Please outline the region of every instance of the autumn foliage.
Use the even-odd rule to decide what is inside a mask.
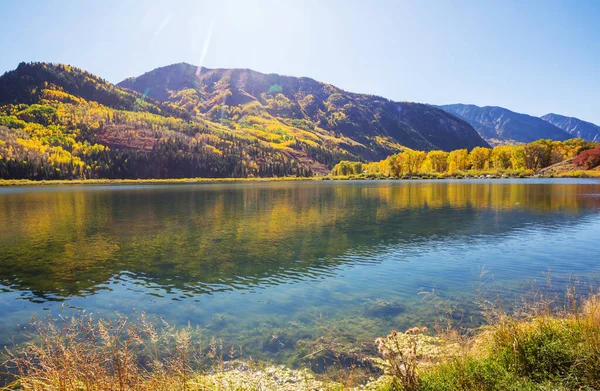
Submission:
[[[364,163],[343,161],[337,164],[330,173],[334,176],[343,176],[361,174],[371,174],[389,177],[400,177],[416,175],[462,175],[470,172],[501,173],[527,172],[533,173],[549,166],[577,156],[576,160],[581,166],[590,167],[600,164],[600,146],[582,139],[571,139],[563,142],[550,140],[539,140],[527,144],[513,145],[500,145],[493,148],[476,147],[470,151],[466,149],[461,149],[448,152],[437,150],[426,152],[407,149],[400,153],[393,155],[379,162]]]
[[[582,167],[588,170],[596,167],[600,165],[600,144],[594,148],[584,151],[575,158],[574,163],[577,166]]]
[[[383,107],[398,112],[391,102],[368,96],[354,96],[328,85],[303,80],[315,89],[298,100],[288,92],[293,83],[268,85],[252,95],[233,89],[235,83],[215,73],[215,81],[204,75],[204,88],[183,88],[188,84],[175,86],[176,92],[155,93],[156,100],[133,90],[116,86],[83,70],[63,64],[21,63],[17,69],[0,76],[0,179],[111,179],[284,177],[289,176],[305,177],[327,173],[332,166],[334,175],[360,175],[365,173],[396,177],[429,174],[459,175],[468,170],[488,171],[527,170],[536,171],[595,147],[595,143],[574,139],[563,142],[544,140],[522,145],[497,146],[493,149],[455,140],[448,146],[470,145],[475,148],[444,151],[444,144],[433,144],[421,137],[414,140],[405,135],[401,139],[389,135],[399,121],[384,114]],[[414,127],[425,127],[432,131],[437,125],[425,121],[423,113],[435,110],[424,105],[403,104],[403,113]],[[590,152],[577,160],[583,166],[597,165],[594,153]],[[378,159],[389,156],[380,162],[364,163],[363,158]],[[373,111],[374,122],[365,120],[364,113]],[[445,121],[454,121],[443,114]]]

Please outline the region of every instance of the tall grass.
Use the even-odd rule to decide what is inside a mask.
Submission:
[[[223,347],[213,340],[203,350],[199,331],[191,327],[177,328],[164,322],[151,322],[142,314],[95,320],[93,316],[82,312],[68,317],[32,319],[26,333],[29,337],[27,342],[8,350],[9,359],[6,366],[16,379],[9,385],[8,389],[41,390],[124,390],[190,389],[192,379],[196,373],[202,373],[205,365],[211,361],[222,360]],[[228,354],[235,356],[235,349]]]
[[[416,338],[412,329],[406,333],[393,333],[377,341],[390,379],[382,389],[413,391],[432,390],[471,390],[475,391],[512,390],[600,390],[600,295],[592,292],[583,299],[576,293],[573,285],[562,300],[551,298],[546,294],[534,295],[534,300],[524,300],[521,310],[510,315],[496,307],[488,305],[484,307],[489,324],[465,334],[464,330],[445,328],[435,337]]]

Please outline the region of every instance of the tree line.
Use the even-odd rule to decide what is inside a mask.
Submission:
[[[362,162],[342,161],[335,165],[330,174],[334,176],[343,176],[365,174],[375,174],[390,177],[399,177],[415,175],[433,175],[437,174],[458,175],[471,172],[520,173],[534,173],[549,166],[571,158],[575,158],[584,152],[586,165],[590,162],[594,161],[596,154],[586,151],[596,151],[598,143],[590,142],[579,138],[575,138],[564,141],[538,140],[527,144],[511,145],[500,145],[493,148],[476,147],[470,151],[466,149],[459,149],[448,152],[440,150],[433,150],[428,152],[414,150],[406,148],[403,152],[392,155],[382,161],[366,163]],[[579,159],[575,159],[575,165]]]

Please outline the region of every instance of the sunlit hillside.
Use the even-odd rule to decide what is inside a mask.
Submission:
[[[380,97],[347,93],[335,87],[309,79],[266,75],[247,70],[207,70],[181,64],[159,69],[137,78],[124,81],[121,88],[83,70],[63,64],[21,63],[16,70],[5,73],[0,79],[0,177],[38,179],[105,178],[241,177],[306,176],[327,172],[340,160],[362,161],[384,158],[405,148],[436,149],[470,148],[486,144],[469,124],[432,106],[408,103],[396,103]]]

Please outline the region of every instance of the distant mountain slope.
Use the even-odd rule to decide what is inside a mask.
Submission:
[[[353,140],[355,145],[349,145],[349,152],[366,159],[376,159],[397,151],[400,145],[415,149],[442,149],[447,150],[485,146],[485,142],[469,124],[430,105],[394,102],[377,96],[349,93],[331,85],[310,79],[259,73],[248,69],[201,69],[189,64],[182,63],[156,69],[141,76],[124,80],[117,85],[142,93],[161,101],[167,101],[215,121],[254,125],[257,117],[300,128],[316,134],[330,132]]]
[[[569,117],[551,113],[540,117],[544,120],[569,133],[573,137],[582,138],[589,141],[600,141],[600,126],[579,119],[574,117]]]
[[[474,105],[457,104],[438,106],[438,107],[467,121],[477,130],[482,137],[492,144],[499,144],[515,142],[520,143],[525,143],[534,141],[539,139],[566,140],[574,136],[548,122],[536,117],[514,112],[504,108],[491,106],[481,107]]]

